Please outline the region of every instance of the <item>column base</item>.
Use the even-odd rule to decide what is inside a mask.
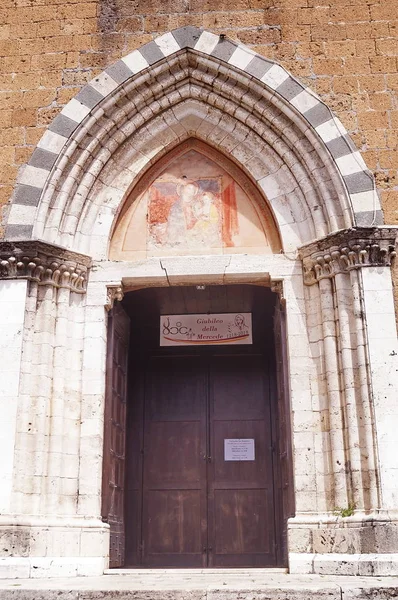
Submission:
[[[292,518],[288,522],[289,568],[291,573],[309,574],[311,573],[337,575],[398,575],[398,521],[395,514],[380,514],[366,515],[361,512],[348,517],[339,517],[331,515],[303,515]]]
[[[398,576],[398,553],[390,554],[343,554],[333,553],[321,554],[299,553],[289,553],[289,573],[294,574],[344,575],[351,576]]]
[[[0,578],[29,578],[75,576],[97,576],[102,575],[109,564],[109,526],[97,519],[85,519],[69,517],[51,517],[47,519],[43,517],[13,516],[1,516],[0,521]]]
[[[30,558],[14,557],[6,558],[0,557],[0,579],[50,578],[63,577],[93,576],[94,577],[101,576],[108,567],[108,560],[100,557],[35,557]]]

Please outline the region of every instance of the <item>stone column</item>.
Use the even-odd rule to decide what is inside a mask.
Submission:
[[[0,243],[0,288],[9,320],[3,326],[13,337],[4,353],[6,358],[12,348],[14,366],[10,371],[7,394],[14,396],[7,399],[7,436],[3,443],[6,460],[1,467],[5,484],[2,488],[3,509],[0,519],[0,576],[22,577],[102,574],[108,552],[108,527],[101,522],[99,510],[79,511],[79,498],[82,493],[81,470],[86,461],[84,441],[86,436],[82,382],[87,279],[91,263],[90,258],[43,242]],[[105,308],[102,319],[105,324]]]
[[[396,229],[387,228],[357,228],[337,232],[304,247],[300,251],[304,269],[304,283],[310,288],[318,288],[323,329],[322,358],[318,363],[327,382],[328,420],[323,422],[324,443],[331,455],[329,479],[330,490],[324,514],[300,514],[290,521],[292,536],[291,570],[297,572],[361,574],[398,574],[398,484],[398,460],[396,450],[396,432],[398,428],[398,411],[396,407],[397,373],[396,358],[397,342],[390,267],[395,251]],[[297,540],[301,540],[297,530],[301,530],[307,546],[298,555]],[[313,302],[306,307],[310,323],[314,306]]]
[[[16,425],[22,351],[22,344],[25,315],[26,294],[27,284],[26,280],[14,280],[2,279],[0,283],[0,350],[1,354],[0,371],[0,452],[1,460],[0,483],[0,514],[8,513],[11,509],[12,479],[13,475]],[[0,264],[0,273],[6,273],[5,265]]]

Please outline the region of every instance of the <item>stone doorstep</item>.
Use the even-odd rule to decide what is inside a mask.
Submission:
[[[41,579],[33,580],[0,580],[0,600],[174,600],[389,600],[398,597],[398,577],[384,577],[327,576],[317,575],[291,575],[264,569],[212,570],[208,572],[201,569],[193,570],[158,569],[140,570],[130,570],[130,576],[123,574],[104,575],[99,577]]]

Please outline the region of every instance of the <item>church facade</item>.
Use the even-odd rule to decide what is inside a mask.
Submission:
[[[398,575],[397,335],[391,267],[395,259],[396,227],[385,224],[375,180],[342,123],[320,96],[278,63],[221,34],[193,26],[183,26],[158,36],[114,62],[85,85],[49,124],[16,182],[0,248],[2,454],[1,477],[1,575],[7,577],[99,575],[110,567],[286,567],[293,573]]]

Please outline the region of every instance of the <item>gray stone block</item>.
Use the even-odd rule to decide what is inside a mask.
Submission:
[[[336,585],[324,583],[324,585],[320,584],[314,590],[313,586],[306,589],[294,585],[279,587],[271,587],[270,585],[265,589],[255,589],[221,590],[213,590],[209,589],[207,595],[206,600],[308,600],[311,598],[318,600],[340,600],[340,588]]]
[[[52,168],[59,155],[49,151],[41,148],[36,148],[33,153],[29,161],[29,165],[40,168],[50,171]]]
[[[65,137],[69,137],[75,130],[78,124],[73,120],[61,114],[59,114],[52,122],[49,126],[49,130],[59,134]]]
[[[290,100],[297,96],[300,93],[306,89],[296,81],[290,77],[280,85],[275,91],[287,100]]]
[[[261,79],[266,72],[275,64],[259,56],[255,56],[249,63],[244,70],[249,74],[258,79]]]
[[[377,210],[375,211],[368,211],[358,212],[355,214],[356,220],[356,225],[366,227],[384,225],[384,216],[382,210]]]
[[[348,155],[357,150],[355,146],[349,138],[348,136],[342,136],[330,141],[326,144],[330,152],[335,159]]]
[[[14,195],[13,203],[23,205],[36,206],[38,205],[42,190],[39,188],[23,184],[19,184],[16,188],[15,197]]]
[[[115,63],[106,69],[106,73],[115,81],[120,84],[124,83],[124,82],[134,75],[130,68],[122,61],[120,60]]]
[[[320,554],[331,553],[356,554],[361,552],[361,532],[360,528],[321,528],[312,530],[313,552]]]
[[[202,32],[199,28],[192,26],[186,26],[173,31],[172,32],[173,36],[176,40],[181,49],[184,48],[194,48]]]
[[[24,240],[31,239],[33,229],[33,225],[7,225],[5,232],[5,241],[11,240],[15,241],[20,240]]]
[[[150,66],[151,65],[165,58],[163,53],[155,42],[149,42],[140,48],[140,52]]]
[[[345,182],[350,193],[358,193],[362,192],[374,190],[374,182],[373,177],[370,171],[360,171],[360,172],[345,176],[343,178]]]
[[[227,62],[232,55],[236,49],[238,45],[228,40],[221,39],[211,53],[211,56],[215,57],[226,62]]]
[[[102,100],[104,96],[88,84],[77,94],[75,98],[87,107],[91,109],[95,106]]]
[[[319,104],[307,111],[304,115],[313,127],[316,127],[328,121],[333,117],[329,109],[323,104],[320,101]]]

